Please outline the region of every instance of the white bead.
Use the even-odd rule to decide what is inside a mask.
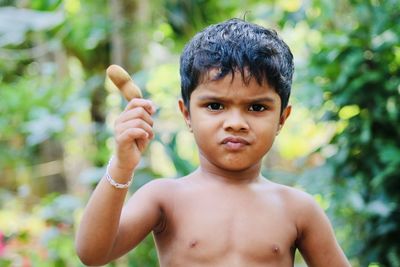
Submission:
[[[113,158],[114,157],[111,157],[108,163],[106,170],[106,172],[105,176],[107,181],[113,186],[118,189],[124,189],[129,187],[133,180],[133,175],[132,178],[126,183],[122,184],[117,182],[113,179],[109,173],[109,169],[111,162]]]

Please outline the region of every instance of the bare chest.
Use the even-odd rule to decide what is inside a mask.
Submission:
[[[232,263],[241,261],[249,263],[253,262],[262,264],[271,263],[283,263],[292,264],[294,251],[293,246],[297,236],[296,228],[283,204],[277,199],[250,194],[237,196],[229,195],[208,194],[201,198],[193,196],[187,196],[182,199],[176,199],[170,214],[170,219],[166,226],[166,232],[156,237],[159,249],[160,255],[164,252],[168,255],[185,259],[189,262],[209,263],[218,266],[218,261],[223,267],[228,262]]]

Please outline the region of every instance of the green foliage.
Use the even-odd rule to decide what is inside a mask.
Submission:
[[[2,21],[2,26],[0,29],[0,36],[2,37],[0,43],[0,47],[7,46],[13,46],[22,44],[25,40],[27,34],[34,31],[40,31],[52,29],[62,23],[64,20],[62,13],[58,12],[48,12],[38,11],[27,9],[20,9],[13,7],[5,7],[0,9],[0,21]]]
[[[0,142],[0,148],[2,152],[0,156],[0,167],[16,167],[17,163],[22,160],[21,164],[38,163],[35,157],[38,147],[38,145],[49,139],[56,138],[60,138],[60,134],[66,130],[66,120],[74,108],[73,104],[76,97],[71,91],[67,83],[63,83],[52,78],[55,70],[50,66],[48,75],[36,76],[40,71],[34,63],[28,65],[28,70],[35,73],[31,76],[28,72],[24,78],[18,78],[11,83],[3,84],[0,93],[0,113],[6,115],[0,117],[0,126],[2,130]],[[80,100],[78,104],[83,104]]]
[[[339,6],[332,6],[325,15],[315,21],[314,27],[321,32],[321,42],[317,51],[311,53],[308,75],[311,79],[312,86],[319,86],[323,92],[321,102],[323,113],[322,120],[338,122],[337,129],[330,142],[316,152],[328,154],[324,168],[330,170],[318,174],[314,179],[330,179],[326,191],[331,193],[331,211],[336,213],[335,218],[342,218],[343,230],[353,237],[346,241],[347,251],[350,257],[357,257],[362,267],[374,262],[386,266],[398,266],[400,261],[400,249],[398,245],[400,213],[399,207],[400,197],[398,190],[400,186],[400,131],[400,8],[396,1],[357,1],[357,3],[348,3],[349,9],[343,14]]]
[[[149,266],[158,266],[158,261],[156,248],[155,248],[153,239],[151,235],[149,235],[145,240],[141,242],[141,244],[128,254],[127,258],[128,266],[134,267]]]
[[[295,148],[285,147],[293,155],[300,155],[302,148],[309,146],[308,140],[298,140],[310,131],[319,132],[327,125],[334,129],[329,142],[325,143],[306,160],[307,165],[301,166],[282,160],[285,169],[277,174],[277,181],[305,187],[329,213],[343,247],[355,266],[399,266],[399,219],[400,135],[400,69],[400,14],[398,0],[345,1],[316,0],[312,1],[207,1],[199,0],[117,1],[123,4],[121,18],[111,16],[109,1],[49,0],[1,1],[0,18],[0,168],[2,175],[0,197],[0,231],[5,234],[6,253],[0,260],[0,266],[14,266],[26,262],[36,266],[81,266],[74,249],[73,238],[82,209],[91,188],[101,176],[113,148],[111,125],[113,118],[125,104],[116,92],[105,86],[104,69],[111,63],[116,31],[120,33],[117,42],[123,42],[123,62],[143,90],[144,95],[154,100],[160,109],[156,117],[156,138],[146,153],[136,173],[132,191],[154,178],[187,175],[197,164],[196,151],[175,106],[179,95],[178,60],[183,44],[196,32],[205,26],[230,17],[239,17],[282,30],[294,49],[298,68],[293,92],[294,100],[306,103],[314,114],[319,115],[320,125],[310,127],[309,112],[296,113],[300,121],[293,130]],[[125,257],[113,262],[108,266],[157,266],[157,256],[151,235]],[[68,183],[68,194],[61,194],[48,187],[49,177],[59,183]],[[48,163],[58,163],[57,168],[49,167]],[[294,173],[304,171],[300,179]],[[275,174],[273,167],[265,173]],[[37,187],[46,187],[41,190],[33,190]],[[55,156],[53,151],[62,151]],[[299,124],[303,131],[299,135]]]
[[[8,202],[2,202],[0,213],[0,232],[6,236],[5,240],[0,240],[5,245],[5,249],[2,253],[2,258],[0,262],[0,266],[21,266],[25,265],[32,266],[83,266],[77,257],[74,248],[74,242],[72,238],[76,217],[76,212],[83,206],[80,200],[69,195],[50,194],[39,203],[32,208],[29,212],[24,210],[19,199],[8,196],[7,199],[2,198]],[[2,192],[4,197],[8,195]]]

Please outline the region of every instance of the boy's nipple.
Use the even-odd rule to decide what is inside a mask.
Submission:
[[[195,248],[198,243],[198,241],[196,240],[191,240],[189,244],[190,249],[191,248]]]
[[[272,246],[272,251],[274,255],[279,255],[280,251],[280,249],[278,245],[274,244]]]

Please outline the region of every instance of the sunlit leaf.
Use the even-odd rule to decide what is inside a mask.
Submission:
[[[59,25],[64,22],[64,16],[62,12],[50,12],[38,11],[26,9],[11,7],[2,7],[0,10],[0,47],[12,44],[13,45],[17,45],[22,43],[25,39],[27,33],[31,31],[35,32],[40,31],[49,30]]]

